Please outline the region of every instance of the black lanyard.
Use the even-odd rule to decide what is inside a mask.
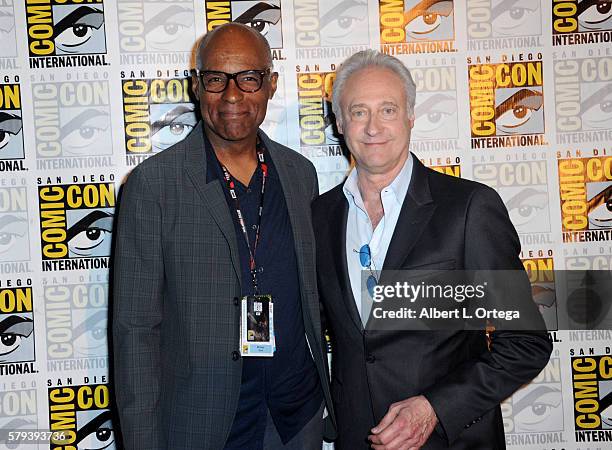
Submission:
[[[258,210],[258,215],[255,240],[253,247],[251,247],[247,229],[243,214],[240,208],[239,200],[235,190],[235,183],[226,167],[221,162],[220,164],[227,187],[232,198],[235,204],[236,215],[249,252],[249,265],[255,294],[258,294],[258,285],[256,275],[256,269],[255,254],[260,239],[261,221],[263,211],[265,187],[266,181],[268,174],[268,168],[264,158],[264,154],[261,143],[257,142],[257,152],[258,168],[261,168],[262,174],[262,180],[260,202]]]

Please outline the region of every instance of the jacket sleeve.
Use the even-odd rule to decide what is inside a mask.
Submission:
[[[319,185],[318,178],[316,170],[312,164],[311,163],[310,168],[312,172],[312,186],[311,203],[318,197],[319,193]]]
[[[464,429],[479,421],[482,415],[498,405],[520,387],[534,378],[548,362],[552,347],[548,334],[544,329],[544,325],[537,307],[530,297],[520,308],[537,318],[533,321],[540,324],[535,331],[518,331],[500,330],[492,332],[490,348],[471,360],[460,365],[423,394],[433,407],[450,444],[456,440]],[[467,214],[465,228],[465,267],[469,270],[524,270],[519,258],[520,242],[502,201],[493,189],[483,188],[475,191],[471,199]],[[530,290],[526,273],[522,280]]]
[[[165,448],[161,426],[160,404],[160,330],[162,319],[162,298],[164,273],[161,238],[162,218],[160,205],[155,199],[151,188],[138,166],[129,177],[124,187],[121,199],[115,242],[113,293],[113,319],[112,323],[114,358],[114,383],[121,428],[126,449],[160,450]]]

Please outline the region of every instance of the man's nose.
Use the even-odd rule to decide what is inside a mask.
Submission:
[[[367,123],[366,124],[365,131],[369,136],[373,136],[378,134],[381,132],[382,128],[380,120],[377,114],[371,114],[368,119]]]
[[[243,98],[243,93],[238,87],[234,79],[229,79],[226,88],[223,92],[222,99],[230,103],[235,103],[239,101]]]

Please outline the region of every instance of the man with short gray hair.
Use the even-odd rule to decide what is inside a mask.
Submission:
[[[415,85],[408,69],[397,59],[373,50],[366,50],[349,57],[338,70],[333,88],[333,104],[337,125],[356,163],[345,183],[319,197],[313,204],[313,223],[316,235],[319,290],[332,336],[332,392],[338,427],[337,450],[382,449],[435,449],[488,450],[505,448],[500,402],[538,374],[547,363],[552,347],[545,331],[492,331],[489,350],[485,331],[383,331],[367,327],[371,316],[371,302],[362,301],[362,271],[368,288],[378,285],[377,273],[382,270],[492,270],[499,269],[522,270],[519,240],[502,201],[494,190],[481,184],[444,175],[427,168],[408,150],[414,121]],[[538,315],[536,305],[529,301],[527,307],[530,314]]]

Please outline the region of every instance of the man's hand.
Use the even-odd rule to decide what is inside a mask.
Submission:
[[[407,450],[418,449],[423,446],[433,431],[438,421],[436,414],[428,400],[423,396],[417,396],[392,404],[387,413],[376,427],[371,430],[372,434],[368,437],[374,450]]]

